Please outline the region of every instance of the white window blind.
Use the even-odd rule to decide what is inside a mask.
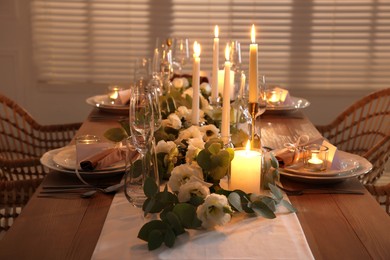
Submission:
[[[220,28],[220,65],[224,62],[223,51],[227,40],[237,40],[241,43],[242,61],[242,68],[247,70],[251,25],[255,24],[257,31],[257,42],[259,46],[259,73],[267,75],[268,81],[288,88],[311,89],[378,89],[390,86],[390,0],[317,0],[309,1],[287,0],[228,0],[113,0],[77,1],[35,0],[31,3],[32,11],[32,27],[35,58],[39,82],[43,84],[107,84],[111,82],[130,82],[132,78],[132,68],[136,57],[151,56],[157,38],[163,39],[169,36],[190,38],[190,52],[192,56],[192,46],[194,39],[202,45],[201,60],[201,70],[210,71],[212,62],[212,47],[214,26],[218,24]]]

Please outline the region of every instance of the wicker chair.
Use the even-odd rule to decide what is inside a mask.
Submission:
[[[390,87],[373,93],[359,100],[353,104],[342,113],[331,123],[325,126],[317,126],[317,128],[322,134],[326,138],[339,149],[345,151],[363,156],[373,164],[372,171],[360,177],[360,180],[370,192],[381,204],[386,206],[387,213],[390,214],[390,183],[385,185],[377,185],[378,180],[383,174],[386,163],[390,155]]]
[[[33,193],[48,171],[40,162],[40,158],[46,151],[67,145],[71,140],[82,123],[77,123],[58,125],[41,125],[32,118],[29,113],[13,101],[0,93],[0,232],[4,230],[8,230],[14,219]]]

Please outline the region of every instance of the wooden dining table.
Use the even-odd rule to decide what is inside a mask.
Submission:
[[[56,171],[52,171],[46,177],[43,182],[4,237],[0,242],[0,259],[91,259],[102,229],[114,195],[99,193],[89,199],[77,198],[41,198],[39,194],[43,185],[58,185],[80,183],[74,175]],[[356,178],[350,178],[330,186],[351,188],[363,191],[364,195],[344,194],[306,194],[298,196],[289,196],[289,200],[297,210],[297,215],[311,250],[316,259],[390,259],[390,218],[363,186]],[[260,120],[263,145],[274,149],[283,147],[284,143],[294,143],[299,136],[306,134],[312,139],[321,138],[320,134],[302,111],[297,111],[290,113],[264,113]],[[92,134],[102,136],[108,128],[119,127],[118,120],[118,115],[106,113],[94,109],[79,130],[78,135],[85,134]],[[281,181],[287,187],[314,187],[318,184],[303,183],[295,181],[282,176]],[[89,180],[99,182],[119,182],[120,175],[113,177]]]

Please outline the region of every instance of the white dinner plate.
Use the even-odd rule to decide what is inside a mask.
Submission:
[[[339,162],[337,163],[340,165],[335,165],[330,169],[322,171],[316,171],[304,168],[303,164],[284,167],[283,171],[300,175],[320,177],[334,177],[343,175],[348,174],[353,171],[359,168],[359,162],[353,158],[351,158],[350,154],[342,151],[338,151]]]
[[[275,106],[269,105],[267,105],[266,111],[271,112],[278,113],[291,112],[308,107],[310,104],[310,102],[304,98],[296,97],[291,96],[291,104],[285,105],[283,104]]]
[[[128,105],[124,105],[114,104],[110,101],[107,95],[95,95],[97,96],[93,96],[86,99],[86,103],[103,111],[107,112],[124,114],[128,114],[129,112],[129,107]]]
[[[53,161],[58,165],[66,169],[73,170],[75,170],[76,166],[76,149],[75,145],[71,145],[69,146],[63,147],[59,152],[54,155],[53,156]],[[103,169],[95,170],[95,172],[100,171],[108,171],[125,167],[125,165],[124,161],[119,161]],[[79,172],[81,170],[80,166],[79,168]]]
[[[283,168],[279,168],[280,174],[286,177],[297,181],[315,183],[332,183],[339,182],[344,180],[362,175],[368,173],[372,169],[372,165],[369,161],[362,157],[357,155],[344,152],[340,151],[345,161],[346,160],[350,160],[353,162],[353,166],[348,166],[348,172],[344,169],[339,170],[340,174],[336,174],[337,170],[333,171],[332,175],[327,176],[325,172],[317,172],[317,175],[313,173],[309,175],[296,172],[287,171]]]
[[[65,168],[55,162],[54,162],[53,158],[59,153],[60,153],[65,150],[63,149],[65,148],[60,148],[52,150],[51,150],[45,153],[40,159],[40,161],[42,164],[50,169],[61,172],[71,174],[75,174],[75,170],[73,169]],[[124,162],[121,162],[123,166],[121,167],[117,167],[113,169],[108,169],[92,171],[79,171],[80,174],[86,176],[107,176],[116,175],[124,172],[125,169]],[[63,162],[66,165],[72,161],[70,160],[69,159],[67,163]],[[66,146],[65,149],[69,149]]]

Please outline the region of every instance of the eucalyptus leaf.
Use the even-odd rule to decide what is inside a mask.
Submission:
[[[252,203],[252,208],[257,215],[260,215],[266,218],[271,219],[276,218],[276,216],[275,214],[264,202],[260,201],[257,200]]]
[[[270,197],[266,196],[263,196],[261,199],[262,202],[268,206],[268,208],[269,208],[274,212],[276,211],[276,207],[277,203],[275,200]]]
[[[200,227],[201,223],[199,219],[197,219],[196,212],[196,207],[188,203],[180,203],[174,206],[173,213],[174,213],[179,217],[180,221],[185,228],[192,228],[192,229]]]
[[[181,234],[185,232],[185,230],[182,225],[179,218],[175,213],[171,212],[167,212],[167,213],[165,216],[165,221],[169,224],[173,231],[176,236]]]
[[[275,169],[279,168],[279,163],[274,154],[271,152],[270,154],[272,168],[273,166]]]
[[[148,241],[149,237],[149,234],[154,230],[165,230],[168,228],[167,224],[160,220],[150,220],[152,221],[148,222],[142,226],[139,232],[137,237],[145,241]]]
[[[268,185],[270,189],[272,194],[279,203],[283,198],[283,194],[281,190],[279,188],[274,185],[270,183]]]
[[[197,207],[198,206],[202,204],[203,204],[204,200],[202,197],[196,196],[192,196],[190,199],[189,203]]]
[[[203,170],[207,171],[211,170],[214,166],[210,157],[210,154],[204,149],[199,152],[196,159],[199,165]]]
[[[162,230],[153,230],[149,233],[148,242],[148,248],[149,250],[153,250],[159,248],[162,244],[164,241],[164,237],[163,232],[160,231]]]
[[[279,203],[282,205],[289,210],[289,211],[294,213],[298,211],[297,210],[290,202],[286,200],[283,200]]]
[[[221,151],[221,145],[218,143],[213,143],[208,147],[207,151],[208,150],[211,154],[216,155]]]
[[[147,197],[152,197],[156,195],[158,191],[159,187],[158,187],[154,178],[148,177],[145,180],[143,190],[144,188],[144,192]]]
[[[170,248],[172,248],[174,245],[176,239],[176,235],[175,235],[174,231],[170,230],[172,229],[167,229],[164,237],[164,244]]]
[[[244,211],[241,205],[241,198],[239,194],[235,192],[233,192],[229,194],[228,199],[229,202],[237,211],[242,212]]]
[[[127,138],[129,136],[123,128],[110,128],[112,129],[108,129],[104,134],[104,137],[111,141],[116,142],[120,142]]]

